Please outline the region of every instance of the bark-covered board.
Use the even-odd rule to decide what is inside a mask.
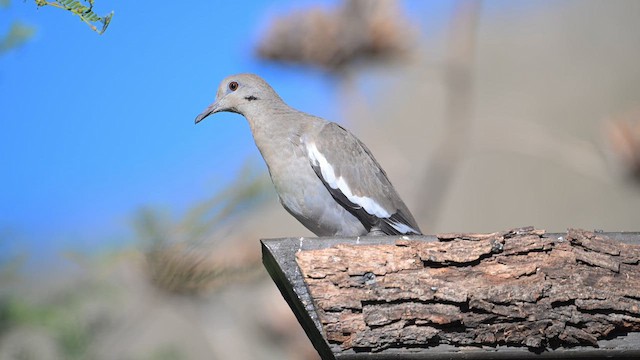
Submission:
[[[380,243],[357,244],[350,240],[328,247],[300,247],[295,255],[307,293],[306,311],[314,311],[312,323],[302,324],[308,332],[314,324],[331,349],[331,356],[325,349],[323,357],[365,358],[370,354],[417,355],[429,349],[443,350],[443,345],[451,355],[458,348],[468,355],[481,349],[498,354],[500,349],[516,349],[539,357],[565,349],[601,349],[627,333],[640,331],[640,246],[612,240],[603,234],[576,230],[563,234],[550,236],[539,230],[525,228],[490,234],[444,234],[438,236],[439,243],[418,238],[389,237]],[[624,344],[617,356],[640,354],[635,332],[635,342]],[[571,357],[581,357],[573,351]]]

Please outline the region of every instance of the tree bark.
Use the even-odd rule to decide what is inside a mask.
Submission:
[[[541,230],[524,228],[491,234],[438,234],[439,243],[399,239],[393,245],[337,245],[330,248],[298,251],[296,259],[319,319],[324,336],[332,347],[359,352],[377,352],[391,348],[425,348],[442,344],[458,346],[504,345],[527,347],[536,351],[568,346],[585,345],[597,347],[599,340],[640,330],[640,246],[617,242],[601,234],[580,230],[569,230],[565,237],[549,237]]]

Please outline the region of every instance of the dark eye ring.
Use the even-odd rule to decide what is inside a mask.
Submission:
[[[234,81],[233,81],[228,84],[228,88],[232,91],[236,91],[238,87],[238,83]]]

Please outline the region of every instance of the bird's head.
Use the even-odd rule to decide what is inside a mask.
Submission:
[[[218,112],[233,112],[243,115],[258,102],[267,100],[272,101],[276,100],[281,101],[279,97],[275,92],[263,79],[256,75],[252,74],[240,74],[227,77],[221,83],[217,91],[216,100],[194,119],[196,124],[208,116]]]

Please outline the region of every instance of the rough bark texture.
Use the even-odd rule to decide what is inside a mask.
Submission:
[[[340,245],[326,249],[299,251],[296,257],[322,325],[327,341],[345,350],[377,352],[389,348],[427,347],[439,344],[464,345],[504,345],[525,346],[536,350],[576,345],[597,345],[598,340],[640,329],[640,246],[619,243],[596,233],[570,229],[565,238],[545,237],[544,231],[524,228],[492,234],[445,234],[437,236],[442,242],[425,242],[399,239],[394,245]]]

